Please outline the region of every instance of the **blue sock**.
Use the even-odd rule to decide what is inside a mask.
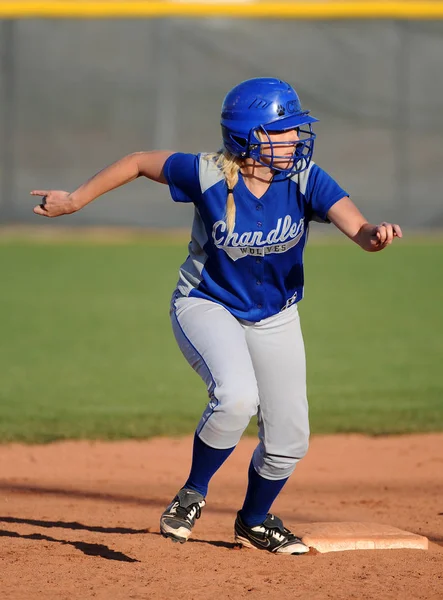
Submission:
[[[240,513],[241,518],[247,527],[253,527],[261,524],[265,519],[274,501],[282,489],[288,479],[274,480],[269,480],[262,477],[256,472],[251,461],[248,474],[249,482],[244,503]]]
[[[233,451],[235,447],[224,449],[216,449],[205,444],[198,436],[196,432],[194,438],[192,465],[189,476],[183,487],[194,490],[200,493],[206,498],[209,482],[212,477]]]

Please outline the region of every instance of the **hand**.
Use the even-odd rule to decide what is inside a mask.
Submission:
[[[402,238],[403,236],[400,225],[383,222],[379,225],[375,226],[369,224],[365,224],[359,233],[359,245],[365,250],[372,252],[380,251],[392,243],[395,237]]]
[[[36,214],[52,218],[66,214],[71,214],[77,210],[72,199],[69,192],[58,190],[34,190],[29,193],[34,196],[42,196],[41,203],[34,207],[33,212]]]

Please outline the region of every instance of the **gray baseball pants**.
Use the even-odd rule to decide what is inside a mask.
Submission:
[[[184,356],[195,371],[201,376],[208,389],[209,402],[197,427],[197,433],[202,441],[213,448],[224,449],[233,447],[238,443],[252,416],[258,415],[259,441],[252,458],[255,470],[265,479],[280,480],[290,476],[298,461],[307,453],[309,436],[308,407],[306,395],[306,374],[304,346],[298,311],[296,304],[275,315],[257,322],[251,322],[238,319],[222,306],[214,302],[194,297],[184,297],[175,292],[171,305],[171,317],[174,335]]]

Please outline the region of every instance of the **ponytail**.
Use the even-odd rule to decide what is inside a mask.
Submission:
[[[225,215],[225,219],[227,230],[230,235],[233,231],[235,226],[236,208],[233,191],[235,186],[238,182],[240,166],[240,160],[235,156],[226,150],[222,150],[218,153],[207,156],[208,159],[213,158],[217,167],[221,170],[224,176],[228,190]]]

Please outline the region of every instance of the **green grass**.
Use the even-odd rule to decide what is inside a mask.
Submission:
[[[158,237],[152,240],[111,243],[6,240],[0,247],[1,294],[0,379],[0,441],[37,442],[68,438],[124,438],[192,432],[206,403],[206,391],[198,376],[190,369],[176,346],[168,320],[169,299],[177,278],[178,267],[186,255],[186,243]],[[308,360],[308,385],[313,433],[351,431],[377,434],[443,430],[443,244],[422,239],[419,243],[400,242],[383,253],[368,255],[350,243],[312,244],[306,249],[306,297],[300,306]]]

